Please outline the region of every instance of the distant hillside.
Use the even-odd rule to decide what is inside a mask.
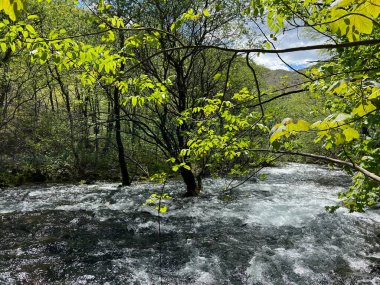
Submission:
[[[269,88],[270,85],[272,91],[280,89],[285,87],[292,86],[302,83],[305,79],[303,76],[293,71],[279,70],[271,70],[267,68],[263,69],[263,76],[266,83]]]
[[[318,111],[322,109],[323,104],[313,96],[307,92],[302,92],[300,93],[290,94],[272,101],[266,107],[273,114],[273,122],[277,122],[286,117],[290,117],[297,120],[301,118],[312,121],[316,120],[321,116]],[[261,67],[261,72],[263,80],[266,86],[266,91],[270,93],[267,98],[272,98],[279,95],[302,89],[302,83],[308,80],[298,72],[282,70],[271,70],[265,67]],[[300,72],[305,72],[305,70],[301,70]]]
[[[265,105],[265,109],[271,116],[271,118],[267,120],[267,124],[272,127],[274,125],[281,122],[285,118],[291,118],[295,120],[303,119],[311,123],[320,120],[325,116],[322,113],[324,109],[324,101],[317,98],[313,95],[306,91],[304,92],[290,94],[276,99]],[[265,67],[262,71],[263,79],[267,87],[267,91],[272,93],[264,98],[266,100],[285,93],[302,89],[302,82],[307,81],[307,78],[293,71],[279,70],[270,70]],[[313,133],[303,134],[298,143],[299,143],[300,150],[307,152],[316,152],[320,151],[319,147],[312,142],[315,138]]]

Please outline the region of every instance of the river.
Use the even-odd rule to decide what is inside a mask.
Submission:
[[[158,215],[154,205],[143,205],[152,193],[160,193],[162,186],[149,183],[137,183],[129,187],[117,188],[118,184],[100,183],[92,185],[55,185],[9,188],[0,190],[0,284],[202,284],[308,284],[380,284],[380,209],[371,210],[364,214],[351,214],[342,208],[333,214],[327,213],[323,207],[338,204],[337,193],[347,187],[350,179],[342,172],[315,165],[287,164],[280,167],[262,169],[262,174],[267,174],[267,179],[263,181],[251,180],[229,193],[223,191],[230,181],[225,179],[205,179],[202,196],[195,198],[181,198],[184,186],[178,182],[169,182],[163,190],[173,198],[162,201],[162,206],[168,206],[168,212]]]

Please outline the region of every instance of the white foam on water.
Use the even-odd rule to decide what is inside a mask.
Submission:
[[[249,252],[239,270],[247,276],[249,284],[332,284],[330,272],[343,261],[343,271],[347,269],[360,275],[370,276],[373,265],[368,256],[379,260],[380,254],[370,249],[379,246],[375,235],[380,219],[380,209],[371,210],[364,214],[351,214],[346,210],[338,210],[336,214],[326,214],[324,207],[338,203],[336,194],[345,188],[340,184],[334,186],[334,180],[344,181],[344,173],[313,165],[289,164],[282,167],[265,169],[261,172],[268,174],[268,180],[256,182],[250,181],[229,193],[224,191],[231,181],[227,179],[204,179],[204,193],[198,198],[180,198],[178,193],[183,192],[183,185],[177,182],[168,182],[163,190],[175,198],[164,202],[168,207],[168,212],[162,215],[160,230],[165,236],[168,264],[174,264],[176,272],[169,272],[172,268],[164,268],[168,276],[166,281],[170,284],[170,278],[186,280],[187,284],[220,284],[233,280],[226,277],[225,266],[229,262],[220,251],[229,247]],[[158,232],[158,213],[154,206],[142,206],[152,193],[161,193],[162,186],[149,183],[139,183],[129,187],[118,188],[117,184],[99,183],[95,185],[56,186],[41,188],[2,190],[0,197],[0,213],[13,213],[49,210],[72,211],[92,211],[96,220],[103,222],[115,216],[130,225],[135,235],[135,241]],[[158,252],[156,247],[149,249],[149,242],[156,244],[154,237],[141,248],[128,248],[128,241],[121,251],[123,257],[112,260],[112,274],[129,284],[160,284],[156,269]],[[73,277],[72,284],[99,284],[94,272],[87,274]],[[24,277],[11,275],[0,271],[0,283],[15,284]],[[181,265],[172,260],[171,247],[184,249],[187,258],[179,257]],[[38,255],[38,250],[17,248],[12,256]],[[379,278],[362,278],[371,284],[379,284]],[[98,245],[106,248],[112,241],[99,240]],[[75,228],[81,219],[74,218],[68,223]],[[182,239],[182,244],[175,244],[175,240],[169,240],[171,235]],[[224,194],[230,194],[231,199],[223,200]],[[212,229],[216,230],[219,236],[213,234]],[[369,245],[368,236],[373,239]],[[231,228],[221,229],[223,225]],[[240,182],[235,180],[233,186]]]
[[[84,275],[80,276],[76,279],[77,280],[71,283],[72,285],[76,284],[81,285],[93,284],[93,282],[97,280],[94,279],[96,279],[94,275]]]
[[[294,267],[293,271],[297,274],[303,276],[309,276],[314,273],[313,271],[308,268],[303,266],[304,265],[295,264]]]
[[[357,284],[359,285],[361,284],[370,285],[368,284],[375,285],[379,285],[380,283],[380,277],[375,277],[371,279],[364,279],[358,280]]]
[[[5,284],[10,285],[18,284],[18,282],[14,277],[13,275],[12,277],[10,272],[1,272],[0,270],[0,280],[1,284]]]
[[[120,259],[112,260],[112,274],[118,274],[128,272],[127,276],[122,278],[126,284],[147,284],[145,285],[155,284],[159,283],[160,277],[156,276],[157,279],[152,279],[152,276],[148,273],[145,265],[139,260],[131,258],[124,258]]]
[[[265,281],[266,280],[266,276],[265,278],[264,273],[266,269],[266,265],[256,260],[256,257],[254,257],[250,260],[249,265],[251,265],[247,268],[246,273],[246,275],[249,276],[249,279],[248,279],[251,284],[253,284]]]
[[[190,261],[185,264],[186,265],[177,272],[179,277],[191,280],[186,284],[192,284],[196,285],[198,284],[202,285],[209,284],[215,284],[219,283],[215,279],[215,275],[219,275],[221,274],[219,265],[220,261],[218,257],[215,256],[209,257],[202,256],[198,253],[193,256]]]
[[[364,272],[369,272],[371,271],[371,267],[369,262],[365,260],[362,259],[349,257],[345,255],[344,257],[347,262],[348,262],[351,269],[355,271]]]
[[[212,274],[207,272],[201,272],[195,281],[194,284],[214,284],[216,283],[215,279],[214,279]]]

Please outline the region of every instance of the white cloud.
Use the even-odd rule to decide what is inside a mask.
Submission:
[[[327,38],[311,33],[305,34],[296,29],[294,29],[278,36],[278,41],[273,42],[277,49],[284,49],[294,47],[307,46],[324,43],[327,41]],[[302,51],[287,53],[279,54],[284,61],[291,66],[296,69],[300,69],[308,66],[314,61],[321,59],[325,59],[326,55],[317,50],[312,50],[308,51]],[[282,69],[289,70],[288,66],[280,60],[276,54],[260,54],[259,56],[255,56],[253,59],[257,64],[263,65],[272,70],[278,69]]]
[[[286,54],[279,54],[283,60],[282,62],[280,58],[275,54],[260,54],[260,56],[256,56],[254,59],[255,62],[268,68],[273,70],[278,69],[283,69],[287,70],[291,69],[283,62],[284,61],[295,69],[299,69],[304,68],[310,65],[314,61],[321,59],[321,55],[317,52],[313,51],[307,51],[303,52],[297,52]]]

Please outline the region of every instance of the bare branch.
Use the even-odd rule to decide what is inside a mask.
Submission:
[[[352,162],[350,162],[326,156],[307,153],[300,152],[282,151],[278,151],[267,149],[250,149],[247,151],[258,152],[266,152],[282,154],[300,156],[307,157],[330,162],[335,164],[349,167],[358,171],[365,175],[367,177],[376,181],[380,183],[380,178],[377,174],[373,173],[362,167]]]

